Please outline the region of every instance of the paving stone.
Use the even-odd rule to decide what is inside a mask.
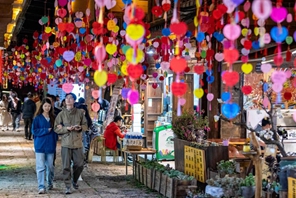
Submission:
[[[79,186],[79,190],[72,189],[72,195],[65,195],[65,186],[63,182],[62,175],[61,155],[60,153],[61,147],[59,141],[57,148],[57,156],[55,170],[55,174],[54,189],[46,192],[47,193],[39,196],[38,191],[35,163],[35,156],[33,142],[25,139],[24,136],[24,131],[19,132],[5,131],[0,133],[0,198],[31,198],[35,197],[62,198],[67,197],[76,198],[129,198],[151,198],[162,197],[157,193],[144,188],[140,188],[135,185],[135,182],[130,175],[128,176],[125,175],[125,165],[115,165],[114,163],[104,164],[97,162],[90,163],[84,170],[82,174],[82,181],[78,181]],[[133,173],[130,165],[128,168],[129,173]]]

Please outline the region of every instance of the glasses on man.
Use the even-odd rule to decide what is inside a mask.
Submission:
[[[75,99],[71,96],[67,97],[64,99],[73,100]]]

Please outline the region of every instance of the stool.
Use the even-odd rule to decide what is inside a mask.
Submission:
[[[101,161],[104,163],[106,163],[106,151],[108,151],[112,153],[113,153],[113,162],[118,163],[119,161],[119,150],[122,151],[122,145],[120,142],[120,148],[115,150],[110,149],[105,146],[105,139],[104,137],[100,137],[102,141],[103,145],[102,143],[101,154]]]

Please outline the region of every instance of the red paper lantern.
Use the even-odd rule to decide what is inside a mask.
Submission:
[[[204,66],[194,66],[194,71],[195,73],[200,75],[204,73]]]
[[[291,100],[292,96],[291,92],[285,92],[284,95],[284,99],[288,101],[289,100]]]
[[[174,71],[176,73],[180,73],[184,71],[186,69],[187,65],[187,63],[185,59],[184,58],[176,57],[178,58],[173,58],[170,63],[170,66],[173,72]]]
[[[231,71],[227,71],[222,75],[222,79],[224,83],[228,86],[234,86],[237,82],[238,84],[239,78],[239,73],[234,71],[230,72]]]
[[[108,82],[111,84],[115,83],[117,79],[117,75],[113,73],[108,73]]]
[[[230,49],[224,49],[224,60],[229,63],[231,64],[238,60],[239,56],[239,53],[237,49],[233,49],[229,50]]]
[[[181,96],[185,94],[187,91],[187,84],[182,82],[173,82],[171,86],[172,91],[173,95],[177,96]]]
[[[180,23],[175,23],[170,25],[170,29],[172,33],[173,33],[177,36],[181,36],[180,37],[186,34],[187,30],[187,24],[184,22],[178,22]]]
[[[250,86],[243,86],[242,89],[243,94],[247,95],[251,93],[252,91],[252,87]]]
[[[127,70],[128,73],[130,77],[134,79],[138,79],[142,74],[143,73],[143,69],[141,65],[139,64],[135,65],[131,64],[129,64]]]

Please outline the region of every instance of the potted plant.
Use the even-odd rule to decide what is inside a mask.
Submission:
[[[175,164],[175,169],[180,170],[178,171],[184,172],[184,145],[189,146],[191,141],[192,142],[196,142],[199,140],[207,138],[205,132],[209,131],[209,126],[208,128],[209,123],[208,118],[203,116],[202,114],[197,114],[196,112],[192,111],[185,111],[181,114],[183,115],[178,116],[174,114],[173,119],[172,126],[172,130],[173,130],[176,137],[175,139],[174,137],[174,144],[175,162],[179,162]]]
[[[241,185],[241,191],[242,191],[241,193],[244,198],[250,198],[254,196],[255,194],[255,180],[253,174],[250,173],[242,182]]]
[[[237,163],[234,161],[230,160],[224,161],[226,160],[221,160],[221,161],[217,163],[217,168],[218,172],[220,175],[221,176],[229,175],[233,175],[237,173],[236,171]]]
[[[206,134],[204,134],[210,130],[209,125],[209,121],[207,116],[204,117],[202,114],[199,114],[194,111],[188,112],[190,111],[184,111],[181,116],[178,116],[174,115],[173,120],[172,129],[177,137],[177,138],[188,141],[192,142],[192,141],[196,142],[197,140],[204,139],[206,138]]]
[[[226,176],[222,178],[218,176],[217,176],[206,181],[206,182],[208,185],[206,187],[206,193],[214,197],[220,198],[221,197],[226,197],[224,198],[233,197],[237,197],[241,194],[240,185],[244,179],[236,177],[231,177],[227,175]]]
[[[271,155],[270,155],[266,157],[265,158],[265,163],[268,167],[268,171],[269,175],[268,175],[267,179],[263,179],[262,183],[262,187],[263,193],[267,198],[271,197],[275,194],[278,194],[280,189],[280,184],[276,181],[280,180],[278,178],[279,169],[280,171],[279,165],[276,160],[276,158]]]

